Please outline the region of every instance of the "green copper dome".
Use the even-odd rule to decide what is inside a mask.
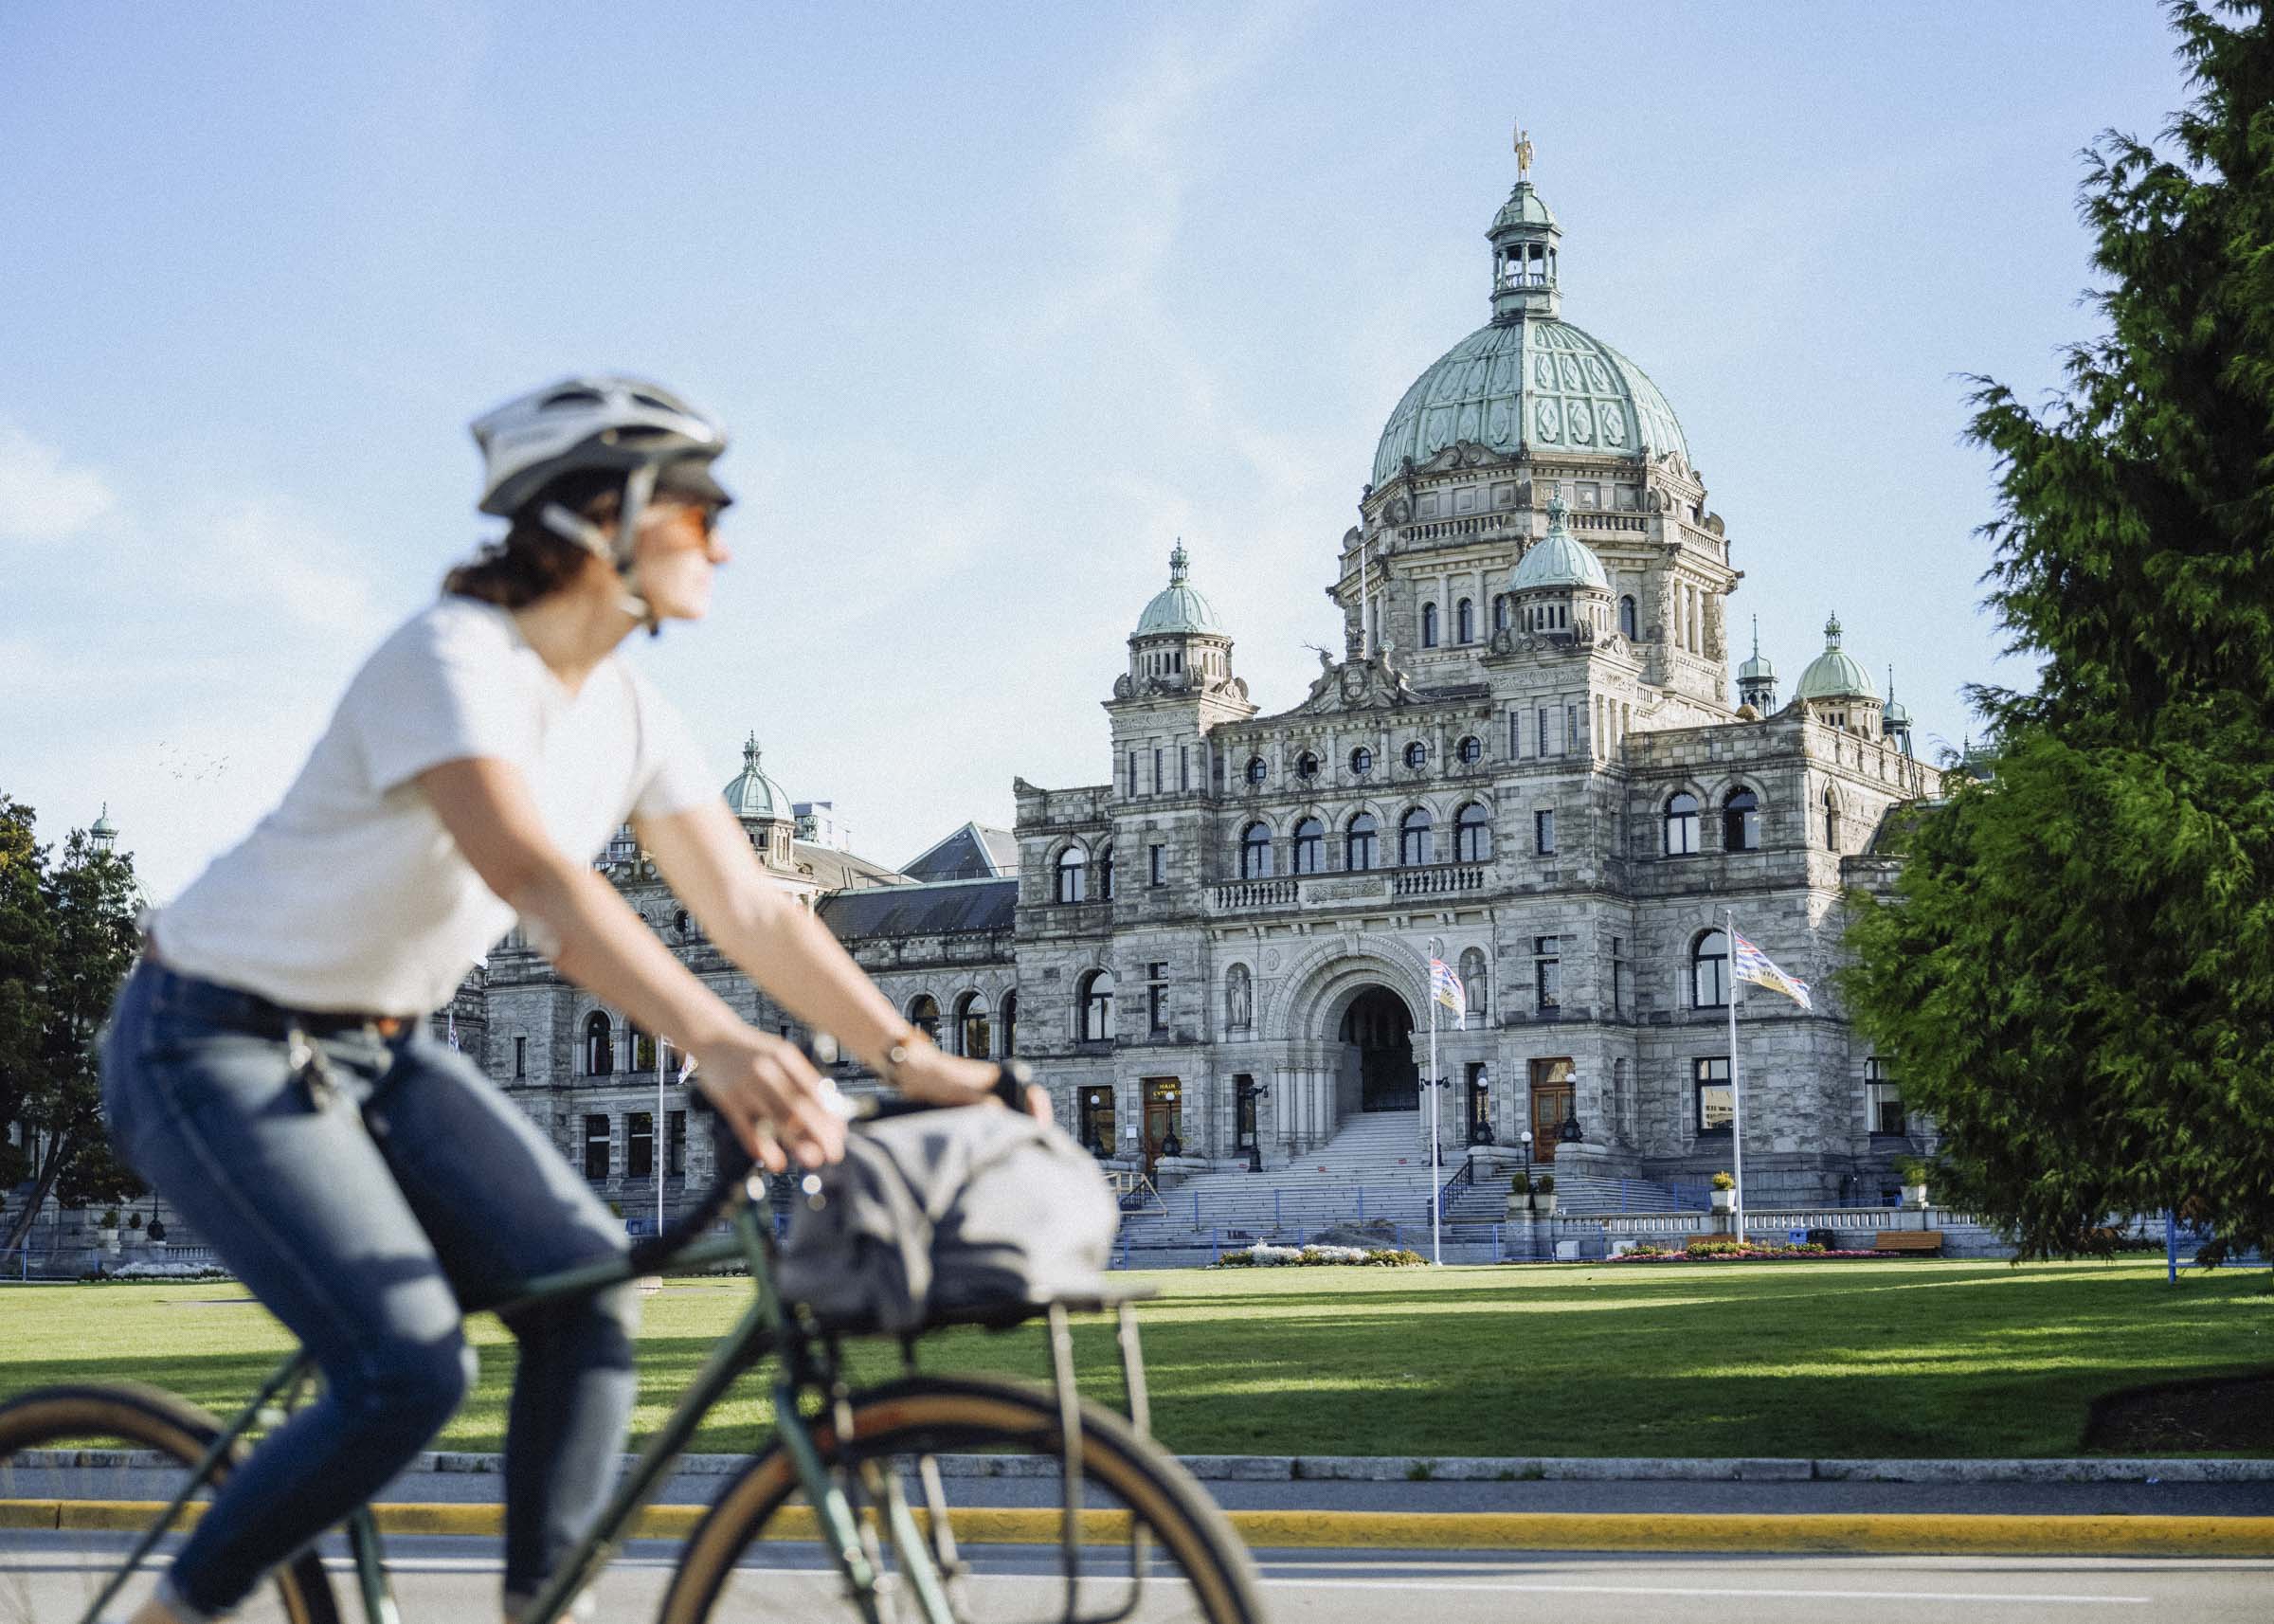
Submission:
[[[785,790],[760,770],[761,749],[753,732],[745,742],[743,771],[726,786],[723,793],[730,808],[739,820],[787,820],[793,817]]]
[[[1878,695],[1862,665],[1841,648],[1842,628],[1835,615],[1828,620],[1825,629],[1828,647],[1804,669],[1795,696],[1801,700],[1856,697],[1876,699]]]
[[[1493,244],[1492,321],[1455,345],[1413,384],[1391,415],[1378,444],[1371,481],[1379,487],[1397,476],[1406,458],[1421,463],[1460,441],[1511,454],[1524,444],[1540,453],[1630,455],[1679,452],[1686,462],[1690,455],[1678,421],[1662,394],[1639,368],[1592,334],[1561,319],[1558,244],[1561,232],[1544,201],[1527,180],[1520,180],[1487,234]]]
[[[1180,541],[1170,553],[1170,584],[1147,604],[1132,635],[1138,637],[1160,635],[1196,635],[1221,637],[1225,635],[1208,600],[1186,583],[1187,555]]]
[[[1545,589],[1591,588],[1608,594],[1611,589],[1608,575],[1594,550],[1569,534],[1564,523],[1565,508],[1559,497],[1549,501],[1549,528],[1546,536],[1527,550],[1510,574],[1509,590],[1516,593]]]

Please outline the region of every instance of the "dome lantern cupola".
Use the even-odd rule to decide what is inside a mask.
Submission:
[[[1765,716],[1774,712],[1777,678],[1773,663],[1760,653],[1757,615],[1752,623],[1753,651],[1750,658],[1740,664],[1738,675],[1739,703],[1752,705],[1759,714]]]
[[[1561,231],[1551,210],[1528,179],[1532,148],[1527,133],[1518,130],[1515,145],[1520,177],[1487,232],[1493,248],[1492,303],[1494,322],[1513,322],[1530,315],[1555,318],[1561,310],[1557,280],[1557,252]]]
[[[794,813],[785,789],[761,770],[762,749],[753,731],[747,738],[743,750],[744,769],[722,791],[730,809],[746,829],[757,853],[769,866],[785,869],[791,865],[791,842],[795,829]]]
[[[1529,633],[1592,641],[1608,635],[1612,628],[1612,587],[1607,572],[1593,550],[1570,534],[1565,523],[1567,510],[1559,496],[1547,503],[1548,528],[1546,535],[1527,549],[1509,575],[1509,590],[1515,601],[1518,629]]]
[[[1912,756],[1911,719],[1907,709],[1896,698],[1892,664],[1887,670],[1888,681],[1887,700],[1883,714],[1883,727],[1886,736],[1906,756]]]
[[[1842,648],[1842,628],[1835,614],[1829,618],[1825,629],[1827,648],[1805,668],[1795,694],[1815,718],[1836,728],[1857,730],[1870,736],[1880,731],[1881,699],[1862,665]]]
[[[1231,642],[1208,600],[1188,583],[1189,557],[1179,537],[1169,556],[1169,584],[1147,604],[1128,641],[1131,652],[1130,680],[1139,691],[1150,684],[1171,689],[1213,687],[1231,678]]]
[[[117,835],[116,827],[107,818],[107,802],[101,805],[98,818],[89,829],[89,837],[93,842],[106,852],[115,850]]]

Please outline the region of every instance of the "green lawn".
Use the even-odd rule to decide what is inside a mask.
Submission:
[[[1164,1294],[1144,1316],[1157,1432],[1182,1453],[1618,1455],[2059,1455],[2077,1452],[2092,1398],[2118,1389],[2179,1379],[2274,1371],[2274,1298],[2265,1271],[2191,1272],[2175,1290],[2149,1264],[2008,1265],[1904,1260],[1854,1264],[1178,1272],[1154,1276]],[[215,1409],[234,1408],[288,1343],[280,1328],[232,1285],[0,1288],[0,1393],[93,1375],[137,1379],[171,1387]],[[710,1345],[747,1302],[747,1281],[677,1279],[645,1304],[639,1432],[652,1430]],[[441,1440],[444,1447],[497,1450],[514,1358],[510,1337],[486,1318],[474,1326],[483,1359],[479,1391]],[[1047,1362],[1038,1333],[954,1333],[926,1344],[925,1364],[1039,1375]],[[766,1403],[748,1379],[695,1440],[699,1450],[747,1450],[766,1421]],[[1077,1352],[1090,1392],[1119,1402],[1110,1324],[1078,1326]],[[881,1378],[896,1356],[873,1348],[863,1371]]]

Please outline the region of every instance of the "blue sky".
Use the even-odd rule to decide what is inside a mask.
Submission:
[[[1643,366],[1677,410],[1747,577],[1730,607],[1739,641],[1752,614],[1789,688],[1836,608],[1851,653],[1896,678],[1925,739],[1964,734],[1963,683],[2018,679],[1976,606],[1990,463],[1961,442],[1967,372],[1994,374],[2033,400],[2059,382],[2059,347],[2092,331],[2076,151],[2104,126],[2155,133],[2185,95],[2159,13],[2145,4],[1090,7],[75,4],[14,0],[0,23],[0,788],[35,804],[50,839],[108,805],[161,899],[274,803],[363,653],[480,538],[466,420],[511,393],[579,368],[642,370],[715,406],[737,434],[721,474],[742,496],[713,619],[634,652],[688,713],[725,782],[750,730],[794,797],[834,799],[865,855],[901,862],[966,817],[1008,822],[1012,775],[1053,785],[1106,779],[1104,698],[1175,536],[1237,641],[1236,663],[1267,711],[1297,701],[1337,623],[1323,592],[1384,422],[1408,382],[1487,316],[1485,226],[1514,178],[1508,127],[1521,118],[1563,227],[1564,314]]]

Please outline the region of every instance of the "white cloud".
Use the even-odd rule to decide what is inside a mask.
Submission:
[[[346,547],[287,503],[271,498],[235,502],[210,516],[207,534],[185,554],[202,587],[252,606],[275,609],[295,628],[352,641],[376,639],[388,618],[375,597],[370,573],[348,563]]]
[[[0,428],[0,540],[38,543],[58,540],[82,528],[114,507],[115,497],[103,477],[89,468],[65,466],[61,452],[15,428]]]

